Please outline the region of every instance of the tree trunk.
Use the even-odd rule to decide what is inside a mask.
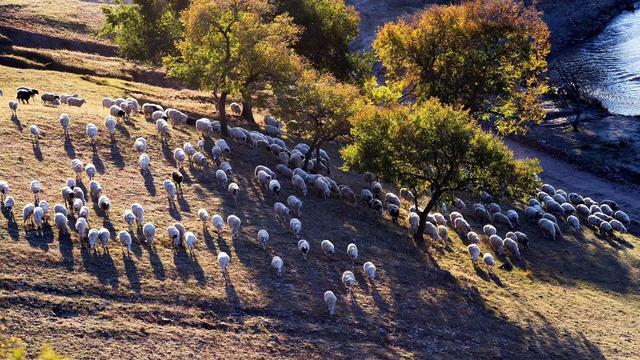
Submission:
[[[314,143],[312,143],[309,149],[305,155],[305,159],[303,164],[303,168],[306,172],[307,170],[307,166],[309,161],[313,155],[313,153],[316,147]]]
[[[572,127],[574,132],[578,132],[579,130],[579,124],[581,113],[581,111],[577,111],[576,114],[574,121],[572,123]]]
[[[218,112],[220,124],[221,124],[221,134],[224,136],[228,136],[228,123],[226,115],[226,104],[227,94],[228,93],[225,92],[221,93],[216,104]]]
[[[255,119],[253,114],[253,110],[252,99],[250,94],[243,94],[243,99],[241,117],[250,123],[255,124]]]
[[[425,244],[424,235],[424,231],[427,220],[427,217],[430,212],[435,206],[435,205],[439,200],[441,196],[440,192],[437,189],[433,194],[426,206],[422,211],[418,213],[420,219],[419,226],[417,231],[414,235],[414,240],[419,247]]]

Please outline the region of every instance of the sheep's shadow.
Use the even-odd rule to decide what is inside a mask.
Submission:
[[[123,157],[119,149],[117,142],[112,142],[111,145],[110,155],[110,159],[117,168],[121,169],[125,167],[125,162]]]
[[[59,250],[62,256],[65,267],[68,271],[73,271],[74,262],[73,249],[73,244],[70,233],[63,234],[61,231],[59,234]]]
[[[71,139],[69,136],[67,136],[65,137],[64,148],[66,153],[69,158],[73,159],[77,157],[76,154],[75,148]]]
[[[169,199],[168,200],[168,210],[171,217],[176,220],[180,221],[182,218],[180,212],[175,205],[175,202]]]
[[[126,139],[130,139],[131,137],[131,136],[126,126],[122,126],[119,122],[116,127],[120,132]]]
[[[208,249],[212,254],[216,255],[217,253],[216,244],[215,246],[214,240],[212,235],[209,231],[207,227],[203,227],[203,237],[206,245]],[[217,233],[216,236],[218,236]]]
[[[192,212],[190,206],[188,202],[184,197],[185,196],[177,196],[177,200],[180,207],[180,211],[188,213]]]
[[[94,151],[92,157],[92,162],[95,167],[97,172],[100,174],[104,174],[105,170],[105,168],[104,164],[97,151]]]
[[[178,165],[177,164],[173,156],[173,152],[169,146],[166,142],[162,142],[162,151],[163,155],[167,161],[172,167],[176,167]]]
[[[160,258],[154,245],[148,246],[149,259],[155,278],[163,282],[166,278],[166,273],[161,258]]]
[[[40,162],[42,162],[44,160],[42,151],[41,150],[40,144],[39,142],[35,142],[32,147],[33,149],[34,157]]]
[[[146,171],[141,173],[144,179],[144,184],[147,191],[151,196],[155,196],[157,192],[154,182],[154,178],[151,172],[152,171]]]
[[[50,245],[53,241],[53,233],[51,229],[47,224],[43,224],[42,228],[40,231],[33,229],[29,229],[25,228],[25,238],[29,244],[31,246],[42,250],[48,252],[50,248],[49,244]]]
[[[631,243],[629,242],[621,236],[618,236],[614,235],[613,237],[612,235],[612,240],[616,242],[616,243],[629,249],[633,249],[636,247]]]
[[[231,280],[229,276],[225,277],[225,291],[227,299],[228,304],[234,309],[237,309],[241,307],[241,304],[240,299]]]
[[[198,261],[196,256],[192,256],[189,252],[185,251],[183,247],[179,247],[178,249],[174,251],[173,258],[176,271],[183,282],[187,282],[192,275],[193,275],[199,286],[204,286],[207,282],[206,277],[201,266]]]
[[[137,269],[134,261],[131,256],[127,255],[126,250],[123,254],[123,260],[125,268],[125,272],[128,279],[131,287],[134,292],[139,293],[141,290],[141,285],[140,276]]]
[[[119,286],[119,276],[113,260],[109,252],[107,251],[99,252],[95,251],[92,255],[90,249],[85,246],[81,246],[81,255],[85,269],[89,273],[96,277],[100,283],[110,286],[116,290]]]
[[[11,116],[11,120],[14,124],[19,132],[23,132],[23,127],[17,115],[16,114],[12,114]]]

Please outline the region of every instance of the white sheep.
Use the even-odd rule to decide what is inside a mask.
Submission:
[[[211,221],[214,227],[215,227],[219,237],[220,235],[221,237],[221,233],[224,227],[224,221],[222,217],[218,214],[214,214],[211,218]]]
[[[239,234],[241,226],[241,219],[234,215],[230,215],[227,219],[227,224],[231,230],[232,232],[232,238],[236,238]]]
[[[478,234],[472,231],[471,231],[467,233],[467,238],[468,242],[473,243],[471,244],[476,244],[480,243],[480,238]]]
[[[201,133],[203,137],[207,137],[210,136],[213,131],[211,120],[206,118],[202,118],[197,120],[196,121],[195,126],[197,131]]]
[[[146,151],[147,143],[145,138],[141,137],[140,137],[136,139],[134,143],[134,149],[139,153],[143,153]]]
[[[365,262],[363,266],[363,269],[369,279],[372,283],[375,282],[376,274],[376,269],[375,265],[371,262]]]
[[[579,219],[575,216],[573,215],[571,215],[567,217],[567,224],[577,233],[581,232],[580,231],[580,223]]]
[[[143,234],[145,238],[145,240],[148,244],[152,245],[154,241],[156,231],[155,226],[151,223],[145,223],[143,227]]]
[[[105,126],[110,134],[111,139],[114,140],[116,131],[117,123],[117,121],[115,117],[111,116],[106,116],[105,119]]]
[[[103,195],[99,197],[98,201],[98,205],[100,209],[104,212],[106,218],[107,216],[108,218],[108,213],[110,209],[110,201],[107,196]]]
[[[292,184],[295,190],[303,196],[307,196],[307,187],[305,182],[303,178],[299,175],[295,174],[292,178]]]
[[[68,137],[69,135],[69,131],[68,131],[70,120],[69,115],[65,113],[64,113],[60,115],[59,120],[61,126],[62,126],[65,137]]]
[[[126,231],[123,230],[118,233],[118,238],[120,241],[122,246],[126,247],[127,251],[127,254],[130,254],[131,252],[132,239],[130,234]]]
[[[102,245],[104,251],[107,252],[108,250],[108,245],[111,235],[109,230],[105,228],[101,228],[98,232],[98,237]]]
[[[609,222],[603,221],[601,224],[600,222],[599,231],[602,236],[609,237],[613,234],[613,228],[611,224]]]
[[[186,124],[188,119],[190,119],[189,116],[178,110],[174,109],[166,109],[165,112],[166,117],[169,119],[174,127],[180,124]]]
[[[102,107],[105,108],[111,108],[114,104],[115,106],[115,100],[111,98],[105,97],[102,100]]]
[[[331,194],[331,189],[330,191],[329,184],[322,178],[320,177],[315,180],[315,187],[317,191],[322,197],[325,200],[329,198]]]
[[[302,224],[299,219],[295,218],[291,218],[289,222],[289,231],[298,239],[302,228]]]
[[[185,238],[185,244],[192,256],[195,249],[197,241],[197,238],[193,232],[186,232],[184,236]]]
[[[42,187],[40,182],[37,180],[32,180],[30,184],[30,189],[31,191],[34,195],[34,202],[37,203],[38,203],[39,199],[39,195],[42,191]]]
[[[78,232],[79,241],[81,241],[86,238],[87,238],[89,229],[89,226],[86,219],[84,218],[80,217],[76,220],[75,227],[77,234]]]
[[[174,248],[178,248],[182,243],[181,233],[175,225],[167,227],[167,234],[172,243],[174,247]]]
[[[130,230],[133,226],[135,222],[135,217],[133,213],[130,209],[125,209],[123,213],[123,219],[124,221],[128,226]]]
[[[44,218],[44,212],[42,208],[38,206],[36,206],[33,211],[33,218],[34,224],[36,229],[42,231],[42,225]]]
[[[352,271],[345,271],[342,276],[341,279],[344,286],[351,295],[353,295],[353,289],[356,283],[355,277]]]
[[[629,226],[631,222],[629,216],[624,212],[620,210],[619,210],[615,212],[613,216],[615,219],[619,221],[626,226]]]
[[[621,221],[614,219],[610,221],[609,222],[609,223],[613,230],[614,230],[621,233],[627,233],[627,229]]]
[[[85,172],[90,180],[94,180],[93,179],[95,176],[97,171],[95,165],[91,164],[93,163],[88,163],[85,167]]]
[[[520,257],[520,252],[518,244],[516,238],[515,240],[509,237],[505,237],[504,241],[503,242],[504,248],[506,248],[511,255],[519,259]]]
[[[135,221],[136,221],[138,227],[141,227],[143,222],[144,222],[144,209],[141,204],[137,203],[133,203],[131,206],[131,211],[135,217]]]
[[[493,273],[493,268],[495,265],[495,261],[492,255],[488,253],[485,253],[483,256],[483,261],[486,267],[488,272],[491,274]]]
[[[95,144],[98,131],[98,129],[96,125],[92,123],[90,123],[86,125],[86,134],[89,139],[90,139],[90,143],[93,145]]]
[[[142,106],[143,113],[146,119],[151,119],[152,114],[157,111],[164,111],[163,107],[159,105],[150,103],[144,103]]]
[[[170,131],[168,123],[164,120],[159,118],[156,122],[156,129],[158,133],[160,136],[162,142],[166,142],[168,140]]]
[[[456,218],[454,222],[454,227],[456,231],[463,234],[467,234],[471,231],[471,227],[469,223],[463,218]]]
[[[176,199],[176,187],[172,180],[168,179],[167,179],[163,181],[163,187],[167,193],[167,194],[169,201],[173,203]]]
[[[222,270],[224,276],[226,281],[228,276],[227,267],[228,267],[230,262],[230,258],[228,254],[225,252],[220,252],[217,257],[219,266]]]
[[[492,236],[497,234],[497,231],[495,227],[489,224],[488,224],[484,226],[483,227],[483,233],[488,237]]]
[[[437,228],[438,234],[439,236],[445,243],[449,241],[449,236],[447,227],[443,225],[438,225]]]
[[[58,213],[54,215],[54,222],[58,228],[60,232],[64,235],[68,234],[68,224],[67,226],[68,221],[66,216],[60,213]]]
[[[31,125],[29,130],[34,143],[38,143],[39,141],[39,139],[42,135],[42,133],[36,125]]]
[[[321,248],[326,256],[333,255],[335,254],[335,248],[331,241],[327,240],[323,240],[321,243]]]
[[[141,173],[144,174],[150,173],[150,158],[147,153],[143,153],[139,155],[139,158],[138,162]]]
[[[33,212],[35,208],[35,205],[32,203],[27,203],[23,208],[22,215],[23,213],[23,221],[26,225],[27,221],[33,221],[32,218]]]
[[[269,240],[270,237],[268,232],[264,229],[262,229],[258,231],[257,236],[257,241],[262,245],[263,249],[265,249],[266,251],[267,244]]]
[[[328,309],[330,317],[331,316],[333,316],[335,312],[335,308],[337,300],[336,296],[335,295],[332,291],[329,290],[324,293],[323,297]]]
[[[66,104],[70,106],[79,107],[86,103],[86,100],[82,98],[74,96],[67,98]]]
[[[89,230],[87,236],[87,240],[89,244],[90,249],[94,251],[96,250],[97,240],[98,242],[99,236],[99,230],[94,228]]]
[[[217,141],[216,139],[215,145],[219,147],[222,150],[223,154],[228,155],[231,153],[231,150],[229,146],[225,140],[223,139],[218,139]]]
[[[496,235],[491,235],[489,238],[489,243],[492,249],[499,255],[503,255],[504,253],[504,241],[500,236]]]
[[[358,250],[357,246],[353,243],[349,243],[347,247],[347,254],[352,261],[354,264],[358,257]]]
[[[241,115],[242,110],[241,105],[235,102],[230,103],[230,107],[232,114],[237,116]]]
[[[126,114],[125,110],[121,107],[115,104],[111,106],[109,110],[110,116],[116,117],[123,118],[127,115]]]
[[[226,188],[227,183],[228,181],[228,177],[226,173],[221,169],[217,169],[215,175],[217,180],[220,186]]]
[[[290,209],[282,203],[277,201],[274,205],[274,212],[278,221],[282,222],[286,220],[289,217]]]
[[[271,265],[274,269],[276,269],[278,277],[279,276],[281,276],[281,274],[283,266],[283,261],[280,256],[275,256],[272,258]]]
[[[100,197],[102,193],[102,186],[95,180],[91,180],[89,183],[90,194],[92,195],[94,199],[96,199]]]
[[[19,101],[14,100],[12,100],[8,102],[9,107],[14,117],[17,116],[18,102]]]
[[[547,236],[553,240],[556,240],[556,230],[557,224],[548,219],[544,218],[538,221],[538,227],[540,227],[545,234]]]
[[[473,264],[476,265],[478,264],[478,257],[480,256],[481,252],[479,246],[474,243],[467,246],[467,249],[471,258]]]
[[[275,194],[275,196],[279,198],[280,194],[280,190],[281,188],[280,184],[277,180],[273,179],[269,182],[269,183],[268,187],[271,193]]]

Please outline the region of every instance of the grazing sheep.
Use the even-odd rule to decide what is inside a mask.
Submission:
[[[76,231],[78,234],[79,241],[81,241],[86,238],[87,238],[89,229],[89,226],[86,219],[81,217],[76,220],[75,227]]]
[[[626,226],[629,226],[631,222],[629,216],[624,212],[620,210],[617,210],[613,215],[614,218],[619,221]]]
[[[510,229],[511,229],[515,228],[507,216],[501,213],[494,213],[493,216],[492,222],[497,225],[503,225]]]
[[[195,152],[193,155],[193,162],[203,170],[205,170],[208,164],[208,160],[205,155],[204,155],[200,152]]]
[[[353,296],[353,287],[355,286],[356,282],[353,272],[349,271],[345,271],[342,276],[341,279],[344,286],[351,295]]]
[[[281,188],[280,183],[276,180],[274,179],[270,181],[268,187],[271,193],[275,194],[275,195],[278,199],[280,195],[280,190]]]
[[[80,199],[79,198],[75,198],[72,206],[73,213],[79,213],[83,206],[84,206],[84,202]]]
[[[90,194],[92,195],[93,199],[96,199],[100,197],[102,193],[102,186],[95,180],[91,180],[89,183]]]
[[[213,129],[212,124],[210,119],[205,118],[201,118],[201,119],[196,120],[195,126],[197,131],[200,132],[203,137],[208,137],[212,135]]]
[[[98,131],[98,128],[92,123],[90,123],[86,125],[86,134],[89,139],[90,139],[90,143],[93,145],[95,144]]]
[[[107,97],[104,97],[102,100],[102,107],[105,108],[111,108],[114,104],[115,106],[115,100]]]
[[[10,223],[13,219],[13,209],[15,205],[15,201],[13,197],[9,196],[8,196],[6,197],[5,197],[2,203],[2,205],[9,214],[9,217]]]
[[[329,185],[323,178],[320,177],[315,180],[315,187],[317,191],[322,197],[325,200],[331,197],[331,191]]]
[[[514,210],[508,210],[506,213],[506,215],[508,219],[513,226],[514,228],[519,226],[519,217],[518,213]]]
[[[303,206],[303,202],[294,195],[290,195],[287,199],[287,203],[288,207],[292,210],[297,217],[301,217],[302,208]]]
[[[69,135],[69,131],[68,131],[70,120],[69,115],[65,113],[64,113],[60,115],[59,120],[61,126],[62,126],[65,137],[68,137]]]
[[[483,227],[483,231],[486,236],[489,237],[497,234],[497,231],[495,227],[489,224],[488,224]]]
[[[32,222],[32,217],[35,207],[36,206],[32,203],[27,203],[23,208],[22,215],[23,213],[23,223],[27,224],[27,221],[31,220]]]
[[[542,191],[551,195],[555,195],[556,191],[554,187],[548,184],[543,184],[540,189]]]
[[[104,212],[106,218],[107,216],[108,218],[108,213],[110,209],[110,200],[104,195],[103,195],[99,197],[98,201],[98,205],[100,209]]]
[[[307,188],[306,184],[304,180],[301,176],[296,174],[292,178],[292,184],[295,190],[303,196],[307,196]]]
[[[302,224],[299,219],[295,218],[291,218],[289,222],[289,231],[296,237],[294,238],[299,238],[302,227]]]
[[[383,208],[383,203],[378,199],[374,199],[369,202],[369,206],[381,215],[383,212],[384,206]]]
[[[230,262],[230,258],[228,254],[225,252],[220,252],[217,257],[219,266],[222,270],[224,276],[226,281],[228,275],[227,268]]]
[[[0,192],[1,198],[4,202],[5,197],[9,194],[10,188],[9,184],[5,181],[0,181]]]
[[[175,184],[176,184],[178,189],[182,190],[181,185],[181,184],[183,180],[183,175],[178,171],[173,171],[171,175],[172,175],[172,179]]]
[[[528,220],[535,221],[537,222],[542,216],[542,212],[536,208],[531,206],[527,206],[525,210],[525,216]]]
[[[174,248],[178,248],[181,244],[182,243],[181,234],[177,227],[173,226],[169,226],[168,228],[167,226],[167,234],[172,243],[174,247]]]
[[[61,213],[65,215],[66,216],[68,215],[66,207],[62,204],[57,204],[55,205],[54,206],[54,213]]]
[[[217,141],[216,139],[215,145],[219,147],[222,151],[222,152],[225,156],[230,154],[231,152],[231,150],[229,146],[225,140],[223,139],[218,139]]]
[[[613,228],[611,224],[609,222],[603,221],[604,222],[600,223],[599,230],[600,234],[606,238],[608,238],[612,236],[613,234]]]
[[[190,120],[189,116],[178,110],[174,109],[166,109],[165,112],[166,117],[169,119],[174,127],[180,124],[184,125],[185,124]],[[192,119],[191,119],[192,122],[194,120]]]
[[[139,153],[143,153],[146,151],[147,143],[145,138],[141,137],[140,137],[136,139],[134,143],[134,149]]]
[[[614,230],[621,233],[627,233],[627,229],[623,224],[623,223],[617,220],[613,219],[614,220],[609,221],[609,223],[613,230]]]
[[[14,117],[17,116],[18,102],[19,101],[12,100],[8,102],[9,107]]]
[[[619,210],[619,206],[618,205],[615,201],[609,200],[604,200],[600,203],[603,205],[606,205],[610,207],[613,211],[615,211]]]
[[[393,204],[399,207],[401,207],[401,203],[399,197],[392,193],[388,193],[386,194],[385,195],[385,201],[383,201],[387,204]]]
[[[514,234],[516,235],[516,239],[518,243],[522,244],[522,246],[525,250],[528,249],[529,245],[529,240],[528,236],[524,233],[519,231],[515,231]]]
[[[329,290],[324,293],[323,297],[328,309],[330,317],[331,316],[333,316],[335,312],[335,308],[337,300],[336,296],[335,295],[332,291]]]
[[[286,220],[289,217],[290,209],[282,203],[277,201],[274,205],[274,212],[278,221],[282,222]]]
[[[260,229],[257,234],[257,238],[258,242],[262,245],[263,249],[265,249],[266,251],[267,244],[269,240],[270,237],[269,234],[266,229]]]
[[[85,171],[87,175],[90,180],[93,180],[97,171],[95,166],[91,163],[88,163],[85,167]]]
[[[503,243],[505,247],[510,254],[510,255],[515,257],[519,259],[520,257],[520,252],[517,241],[511,238],[505,238]]]
[[[133,213],[130,209],[126,209],[123,213],[123,218],[124,222],[128,225],[129,229],[133,229],[132,228],[135,222],[135,217]]]
[[[88,243],[91,250],[96,251],[96,245],[99,238],[99,230],[97,229],[90,229],[88,232],[87,237]]]
[[[203,224],[203,228],[206,227],[206,224],[209,220],[209,215],[206,209],[202,208],[201,207],[198,211],[198,217]]]
[[[593,200],[589,197],[585,197],[583,200],[585,205],[588,207],[591,207],[593,205],[598,205],[598,203]]]
[[[601,219],[605,221],[611,221],[613,218],[610,216],[601,212],[597,212],[592,215],[596,216]]]
[[[165,121],[168,119],[164,111],[154,111],[151,115],[151,120],[156,121],[156,125],[160,119],[161,120],[168,126],[168,123]]]
[[[601,223],[606,221],[594,215],[590,215],[589,217],[588,215],[587,221],[589,224],[590,225],[594,227],[599,227]]]
[[[579,219],[575,216],[573,215],[571,215],[567,217],[567,224],[577,233],[581,232],[580,231],[580,223]]]
[[[291,178],[293,175],[293,171],[290,169],[285,165],[281,164],[277,164],[275,169],[277,174],[278,174],[286,178]]]
[[[467,249],[471,258],[473,264],[476,265],[478,264],[478,257],[480,256],[481,252],[479,246],[474,243],[467,246]]]
[[[272,258],[271,265],[274,269],[276,269],[278,277],[279,276],[281,276],[281,274],[283,266],[283,261],[279,256],[275,256]]]
[[[30,134],[33,139],[32,141],[37,144],[38,142],[39,144],[39,139],[42,135],[42,133],[36,125],[31,125],[29,130]]]
[[[437,227],[433,223],[429,222],[425,222],[424,234],[425,234],[429,235],[435,242],[439,241],[440,239]]]
[[[58,213],[54,215],[54,222],[55,224],[58,228],[61,233],[61,234],[66,235],[68,234],[68,222],[67,218],[64,214]]]
[[[44,218],[44,212],[42,208],[38,206],[36,206],[33,211],[33,220],[35,227],[36,230],[38,230],[42,231],[42,225]]]
[[[145,240],[149,245],[153,244],[156,231],[155,226],[151,223],[145,223],[143,227],[143,234],[145,238]]]
[[[326,256],[333,255],[335,254],[335,248],[331,241],[327,240],[323,240],[321,243],[321,248]]]
[[[220,169],[218,169],[215,174],[217,180],[220,186],[226,188],[226,187],[228,180],[227,174],[222,170]]]
[[[142,106],[143,113],[145,117],[147,120],[151,119],[152,114],[157,111],[164,111],[163,107],[159,105],[150,103],[144,103]]]
[[[169,139],[170,135],[170,132],[169,127],[166,121],[162,119],[158,119],[156,122],[156,129],[161,138],[161,142],[165,142]]]
[[[456,218],[454,222],[454,227],[456,231],[463,234],[467,234],[471,231],[471,227],[469,223],[463,218]]]
[[[145,174],[150,173],[150,159],[148,155],[149,154],[143,153],[139,156],[139,161],[138,161],[141,173],[144,175]]]
[[[557,225],[549,219],[543,218],[538,221],[538,227],[540,227],[545,235],[553,240],[556,240],[556,229]]]
[[[239,234],[241,226],[241,221],[238,217],[234,215],[230,215],[227,219],[227,225],[228,225],[232,232],[232,238],[236,238]]]
[[[221,162],[219,166],[221,170],[223,170],[229,177],[233,172],[233,170],[231,166],[228,162],[224,161],[225,162]]]
[[[241,105],[235,102],[232,102],[230,105],[231,112],[233,115],[240,116],[242,111]]]
[[[222,217],[218,214],[214,214],[211,219],[213,225],[216,229],[217,232],[220,237],[221,235],[221,231],[223,230],[224,226],[224,221]]]
[[[88,220],[89,215],[89,211],[88,207],[84,206],[82,206],[78,212],[78,217],[84,218],[84,219]]]
[[[358,257],[358,251],[357,247],[354,243],[350,243],[347,247],[347,254],[352,261],[354,264]]]
[[[438,225],[437,228],[438,234],[439,236],[445,243],[449,241],[449,236],[447,227],[443,225]]]
[[[504,240],[500,237],[497,235],[491,235],[489,238],[489,243],[492,249],[499,255],[503,255],[504,253]]]
[[[186,232],[185,235],[185,241],[186,247],[192,255],[195,249],[197,241],[197,238],[193,232]]]
[[[80,107],[87,102],[86,101],[86,100],[82,98],[78,97],[68,97],[66,103],[67,105],[76,107]]]
[[[124,109],[123,108],[115,104],[111,106],[109,110],[110,115],[113,117],[125,118],[126,117],[126,113]]]
[[[488,253],[485,253],[483,256],[483,261],[486,267],[488,272],[491,274],[493,274],[493,268],[495,265],[495,261],[492,255]]]
[[[109,132],[112,142],[115,138],[116,129],[117,125],[117,121],[115,117],[111,116],[107,116],[105,119],[105,126]]]
[[[578,204],[576,207],[576,213],[581,216],[585,218],[588,217],[591,213],[589,209],[586,205],[582,204]]]
[[[491,217],[489,213],[486,209],[482,204],[474,204],[473,212],[475,217],[484,222],[489,222],[491,221]]]
[[[118,233],[118,238],[120,241],[122,246],[126,247],[128,256],[131,252],[132,239],[131,236],[128,232],[123,230]]]
[[[351,206],[355,206],[357,202],[357,199],[355,194],[351,187],[344,185],[340,185],[339,187],[340,195],[341,199],[347,204]]]
[[[480,243],[480,238],[478,234],[472,231],[471,231],[467,233],[467,238],[468,242],[473,243]]]
[[[388,208],[387,210],[392,219],[392,222],[396,224],[398,223],[398,218],[400,214],[400,210],[398,206],[394,204],[389,204]]]
[[[375,282],[376,273],[376,269],[375,265],[371,262],[365,262],[363,266],[363,269],[370,281],[373,283]]]
[[[168,198],[170,202],[174,202],[176,199],[176,189],[175,184],[169,179],[167,179],[163,181],[163,187],[167,193]]]

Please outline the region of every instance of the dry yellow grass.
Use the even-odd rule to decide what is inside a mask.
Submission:
[[[172,129],[170,146],[162,146],[152,124],[137,116],[133,124],[120,124],[113,145],[102,123],[107,111],[100,106],[101,97],[130,95],[205,116],[214,111],[205,93],[169,90],[137,83],[56,72],[0,67],[0,86],[5,92],[0,111],[2,155],[0,179],[9,181],[17,203],[17,224],[0,219],[0,322],[11,335],[20,336],[35,350],[48,341],[58,351],[76,358],[421,358],[633,358],[640,354],[640,292],[640,242],[632,236],[608,242],[595,237],[589,229],[577,238],[567,232],[564,240],[553,243],[536,235],[535,226],[522,225],[533,241],[530,250],[512,273],[499,270],[494,278],[472,268],[464,244],[453,234],[450,249],[438,249],[431,258],[418,255],[405,230],[359,206],[353,209],[334,199],[323,202],[313,194],[304,199],[303,235],[312,245],[309,261],[302,260],[293,238],[270,214],[275,198],[264,195],[251,177],[256,164],[275,165],[269,153],[232,144],[233,179],[242,189],[237,211],[230,196],[216,184],[211,166],[206,172],[185,167],[186,186],[175,210],[171,210],[161,183],[174,168],[171,151],[188,140],[195,144],[199,137],[191,128]],[[95,164],[100,174],[96,177],[113,203],[111,224],[92,211],[91,227],[109,226],[113,230],[125,229],[120,213],[134,202],[140,202],[159,232],[155,250],[135,241],[133,254],[128,258],[114,240],[108,254],[92,255],[78,243],[76,234],[61,238],[56,230],[45,229],[43,236],[25,229],[20,218],[21,205],[33,199],[28,182],[39,178],[46,192],[41,196],[52,204],[61,202],[59,190],[71,175],[70,162],[73,157]],[[89,102],[81,108],[50,108],[37,104],[19,105],[18,120],[12,120],[6,103],[18,85],[34,86],[42,92],[79,92]],[[196,211],[202,207],[225,216],[235,212],[244,222],[240,238],[232,239],[226,229],[219,239],[211,227],[204,232]],[[163,229],[179,220],[199,237],[196,259],[173,251]],[[354,269],[358,283],[353,304],[340,285],[341,272],[353,268],[345,253],[348,242],[357,242],[361,256]],[[145,178],[139,172],[132,141],[139,136],[147,137],[153,175]],[[227,251],[232,259],[229,284],[225,283],[216,262],[217,251]],[[337,315],[329,319],[321,295],[329,288],[338,296]],[[363,261],[374,261],[380,273],[375,286],[367,282],[361,269]],[[83,129],[91,121],[101,129],[94,154]],[[71,116],[71,140],[65,141],[57,119],[63,111]],[[336,171],[335,178],[359,190],[363,184],[357,175]],[[331,260],[321,255],[320,240],[332,239],[338,254]],[[273,236],[266,253],[256,242],[256,232],[263,227]],[[277,254],[285,260],[284,274],[279,278],[270,266],[271,257]],[[27,128],[35,123],[46,135],[34,148]],[[287,180],[282,180],[285,196],[292,192]]]

